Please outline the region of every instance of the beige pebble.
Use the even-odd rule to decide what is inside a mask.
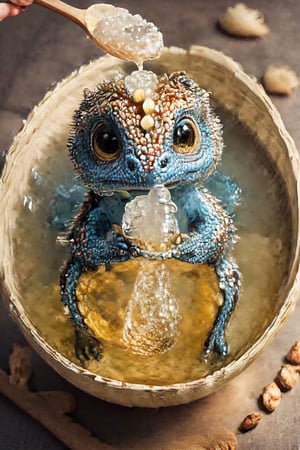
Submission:
[[[154,121],[153,117],[149,115],[145,115],[141,120],[141,124],[140,122],[142,128],[147,131],[154,127]]]
[[[142,103],[145,99],[145,93],[144,89],[140,88],[138,89],[136,89],[133,93],[133,98],[134,102],[138,103]]]
[[[226,11],[224,15],[219,19],[219,24],[222,29],[229,34],[236,36],[243,37],[261,37],[269,33],[269,27],[265,24],[264,17],[260,11],[252,9],[248,7],[242,3],[238,3],[233,7],[229,7]]]
[[[154,112],[155,110],[155,105],[154,101],[150,98],[148,98],[143,102],[143,106],[142,106],[145,113],[146,114],[150,114]]]
[[[291,95],[291,94],[299,85],[299,79],[296,74],[294,70],[293,70],[287,66],[277,66],[270,65],[266,70],[263,79],[263,84],[267,92],[271,94]]]

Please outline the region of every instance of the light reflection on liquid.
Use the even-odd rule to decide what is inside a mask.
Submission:
[[[101,279],[101,287],[90,278],[86,282],[91,285],[90,292],[96,287],[97,295],[88,299],[89,312],[94,310],[103,321],[99,333],[103,335],[105,349],[103,358],[100,362],[92,361],[87,364],[88,369],[107,377],[129,382],[153,384],[170,384],[196,379],[210,372],[240,355],[255,342],[280,306],[277,301],[278,292],[286,274],[289,255],[289,219],[286,207],[287,201],[280,181],[260,149],[255,148],[255,143],[235,122],[221,114],[224,124],[224,137],[226,146],[223,157],[222,170],[233,178],[241,186],[243,193],[241,205],[238,210],[235,222],[239,239],[234,251],[243,277],[242,293],[227,330],[227,337],[230,347],[230,356],[223,361],[205,362],[200,358],[202,346],[214,320],[219,301],[217,281],[213,270],[205,266],[197,266],[171,261],[167,263],[171,281],[177,299],[180,318],[177,343],[168,352],[151,355],[137,355],[122,344],[122,332],[126,308],[135,280],[138,260],[115,265],[110,272],[97,274]],[[16,242],[17,266],[15,271],[19,274],[24,308],[42,336],[61,353],[78,363],[74,353],[74,330],[68,317],[64,314],[59,295],[59,269],[65,256],[65,249],[56,243],[57,232],[45,225],[49,214],[49,206],[55,186],[59,183],[66,184],[72,176],[72,169],[63,149],[65,138],[60,146],[55,143],[45,164],[36,168],[42,179],[47,179],[47,183],[37,184],[34,180],[28,196],[39,205],[33,214],[25,206],[20,216],[18,235]],[[81,308],[87,307],[83,298]]]

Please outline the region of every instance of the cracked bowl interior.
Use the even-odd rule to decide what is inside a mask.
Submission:
[[[18,246],[21,240],[18,230],[22,223],[20,215],[25,203],[31,201],[26,194],[32,178],[32,168],[38,168],[41,163],[47,166],[47,151],[58,142],[66,142],[68,124],[74,110],[80,102],[84,87],[92,88],[102,80],[114,77],[119,71],[123,72],[133,68],[112,57],[103,57],[81,68],[57,85],[55,89],[47,94],[38,106],[33,110],[21,132],[16,137],[8,155],[2,178],[0,202],[1,214],[0,222],[1,260],[3,280],[2,287],[5,301],[13,317],[19,325],[28,341],[50,366],[69,381],[90,394],[105,400],[127,406],[159,407],[186,403],[205,396],[219,388],[227,381],[240,372],[258,355],[269,340],[278,330],[294,303],[299,293],[299,197],[297,179],[299,175],[299,159],[297,150],[285,128],[277,111],[257,81],[245,74],[239,65],[221,53],[204,47],[193,47],[188,51],[175,48],[166,49],[160,61],[149,64],[150,68],[160,73],[184,70],[196,80],[200,86],[210,91],[218,106],[224,111],[232,114],[239,123],[244,126],[261,149],[269,165],[276,171],[284,186],[286,207],[285,221],[289,231],[288,256],[285,269],[286,273],[276,296],[276,302],[262,326],[257,329],[248,345],[236,351],[232,358],[221,363],[209,374],[187,382],[160,385],[122,381],[95,373],[90,369],[84,368],[58,351],[55,341],[47,339],[47,334],[40,331],[35,318],[23,299],[29,294],[24,292],[21,278],[30,276],[18,261]],[[40,265],[51,264],[46,255]],[[41,303],[45,292],[40,292]],[[31,288],[28,281],[26,290]]]

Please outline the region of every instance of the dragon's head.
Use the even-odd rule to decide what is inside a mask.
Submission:
[[[101,83],[94,92],[86,91],[85,98],[75,116],[74,129],[69,144],[70,153],[76,169],[84,183],[95,192],[126,190],[148,190],[156,184],[162,184],[170,188],[179,184],[203,182],[214,169],[221,156],[223,146],[222,135],[222,128],[218,119],[211,110],[209,95],[182,72],[164,76],[159,79],[150,97],[145,99],[144,92],[129,92],[123,79],[118,81]]]

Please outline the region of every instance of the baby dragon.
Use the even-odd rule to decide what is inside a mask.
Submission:
[[[160,259],[173,258],[193,264],[209,264],[215,268],[223,299],[205,348],[206,355],[213,352],[223,356],[227,355],[228,349],[225,337],[226,326],[237,301],[240,288],[240,275],[235,261],[228,254],[232,248],[235,238],[235,230],[232,219],[220,203],[204,186],[205,181],[215,170],[223,151],[222,126],[211,108],[209,94],[183,72],[160,77],[150,99],[127,91],[124,80],[103,82],[93,91],[85,90],[85,97],[75,114],[73,131],[69,143],[69,151],[77,173],[89,191],[79,214],[74,220],[67,237],[70,245],[69,256],[61,271],[61,295],[63,303],[67,306],[76,329],[76,352],[79,359],[100,358],[103,346],[91,335],[79,310],[76,294],[77,283],[83,272],[96,269],[100,265],[108,265],[141,256]],[[181,240],[165,253],[147,254],[116,231],[115,225],[121,225],[126,201],[123,194],[126,190],[132,198],[145,193],[159,183],[171,190],[172,198],[178,209],[177,215],[181,232]]]

